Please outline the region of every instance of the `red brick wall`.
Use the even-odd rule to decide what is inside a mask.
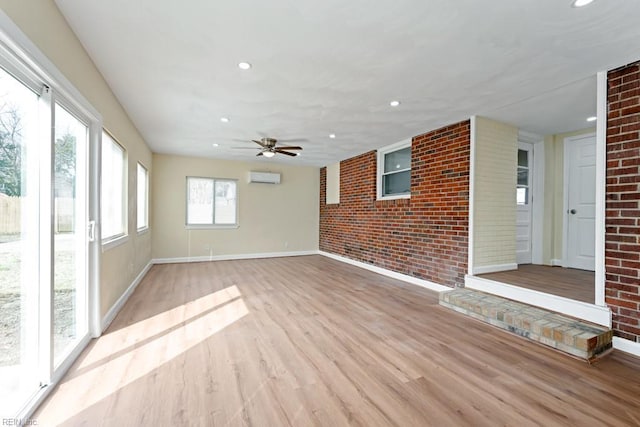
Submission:
[[[325,205],[326,169],[321,169],[320,204],[320,250],[329,252],[391,270],[451,287],[463,285],[467,266],[468,240],[468,211],[470,152],[470,121],[465,121],[412,138],[411,199],[376,201],[376,152],[372,151],[341,162],[340,167],[340,203],[336,205]]]
[[[606,233],[605,266],[606,275],[605,294],[606,302],[613,312],[613,327],[615,335],[640,343],[640,187],[640,61],[609,72],[608,77],[607,165],[606,200]]]

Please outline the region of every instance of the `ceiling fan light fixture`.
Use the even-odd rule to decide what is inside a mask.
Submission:
[[[388,104],[392,107],[396,107],[400,105],[400,101],[394,100],[393,100]]]
[[[592,3],[595,0],[573,0],[571,6],[575,8],[578,8],[586,6]]]
[[[248,70],[253,66],[250,63],[246,62],[241,62],[239,63],[238,64],[238,68],[242,69],[243,70]]]
[[[270,158],[274,156],[275,154],[274,152],[270,151],[264,151],[263,154],[264,157]]]

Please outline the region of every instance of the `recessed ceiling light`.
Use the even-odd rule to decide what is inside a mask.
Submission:
[[[593,2],[595,0],[574,0],[572,3],[572,7],[577,8],[586,6]]]
[[[250,63],[246,62],[240,62],[239,64],[238,62],[238,67],[243,70],[247,70],[251,68],[253,66]]]
[[[589,117],[585,120],[588,122],[592,122],[597,120],[597,117],[596,116],[593,116]]]
[[[329,133],[329,138],[334,139],[336,138],[336,134],[332,133],[330,135]]]
[[[211,144],[214,146],[212,147],[219,147],[219,145],[220,144],[216,143]]]
[[[400,105],[400,101],[394,100],[389,103],[391,107],[396,107]]]
[[[226,117],[222,117],[221,116],[220,121],[224,123],[228,123],[230,120],[230,119]]]

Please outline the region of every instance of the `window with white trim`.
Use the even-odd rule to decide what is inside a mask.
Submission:
[[[383,199],[410,198],[411,172],[411,140],[406,140],[378,150],[378,160],[377,199]]]
[[[140,162],[137,165],[137,230],[142,231],[148,228],[148,190],[149,186],[148,179],[148,171]]]
[[[123,147],[116,142],[108,133],[103,132],[102,137],[101,184],[101,196],[102,240],[103,244],[117,239],[126,235],[126,189],[125,185],[126,181],[126,153]]]
[[[202,177],[187,177],[187,191],[186,224],[189,227],[232,227],[237,226],[237,181],[230,179],[204,178]]]

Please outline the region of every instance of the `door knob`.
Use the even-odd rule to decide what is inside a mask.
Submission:
[[[576,209],[572,209],[568,212],[570,212],[570,214],[575,214],[577,213]]]

